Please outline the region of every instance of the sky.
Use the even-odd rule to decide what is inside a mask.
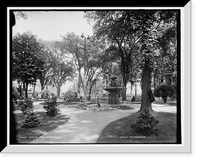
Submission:
[[[16,23],[14,27],[13,28],[13,35],[14,35],[19,32],[19,33],[23,33],[29,31],[30,31],[39,38],[43,39],[44,40],[58,40],[61,38],[60,35],[64,35],[68,33],[69,32],[73,32],[78,35],[81,35],[82,33],[86,36],[91,36],[92,34],[92,27],[88,24],[86,19],[82,16],[84,16],[84,12],[82,11],[26,11],[28,12],[23,12],[27,14],[27,19],[20,18],[16,18]]]

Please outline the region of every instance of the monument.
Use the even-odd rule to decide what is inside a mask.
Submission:
[[[108,99],[108,104],[120,104],[120,102],[118,96],[121,89],[122,91],[123,87],[118,87],[116,81],[117,77],[114,76],[109,79],[111,79],[111,83],[110,83],[109,87],[104,88],[104,90],[108,91],[109,92]]]

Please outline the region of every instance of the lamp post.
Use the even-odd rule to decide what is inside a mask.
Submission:
[[[83,87],[84,97],[84,103],[86,107],[87,105],[87,92],[86,87],[87,89],[86,84],[86,76],[87,64],[86,59],[87,61],[87,48],[88,44],[87,46],[87,40],[91,39],[89,37],[88,35],[87,39],[82,33],[81,38],[84,39],[83,49],[84,51],[84,55],[83,60],[84,58],[83,62],[84,60],[84,70],[82,80]]]
[[[87,39],[82,32],[81,38],[84,39],[83,50],[84,48],[84,74],[86,71],[86,66],[87,68],[86,62],[87,48],[87,40],[91,39],[89,37],[88,35]]]

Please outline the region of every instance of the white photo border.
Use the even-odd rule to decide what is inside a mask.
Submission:
[[[192,149],[192,141],[191,137],[192,127],[191,117],[192,113],[191,97],[191,82],[191,54],[192,56],[191,49],[191,0],[183,7],[139,7],[146,9],[181,9],[181,114],[182,136],[182,144],[143,144],[139,145],[121,144],[101,144],[93,145],[95,144],[79,145],[69,145],[71,144],[63,145],[11,145],[9,141],[9,115],[10,99],[9,93],[7,93],[7,141],[7,145],[1,153],[49,153],[63,154],[61,153],[78,154],[114,154],[114,153],[121,154],[132,154],[134,153],[139,154],[160,153],[164,154],[191,153]],[[7,10],[7,73],[7,80],[10,81],[9,75],[10,67],[10,59],[9,57],[10,53],[10,49],[9,45],[10,41],[9,25],[9,11],[12,10],[22,9],[31,10],[41,10],[56,9],[60,10],[65,9],[65,10],[70,9],[70,10],[77,9],[92,9],[85,7],[69,7],[71,8],[61,7],[58,8],[54,7],[19,7],[8,7]],[[112,7],[112,9],[140,9],[137,7],[125,7],[127,8],[119,7]],[[7,84],[7,92],[11,92],[10,91],[9,83]],[[95,7],[91,10],[100,9],[104,9],[100,7]]]

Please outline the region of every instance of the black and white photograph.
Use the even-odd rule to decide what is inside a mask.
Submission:
[[[182,52],[181,9],[171,8],[137,8],[127,9],[121,8],[107,9],[97,8],[92,9],[84,8],[73,9],[65,8],[40,8],[12,8],[8,11],[10,20],[9,35],[9,77],[10,83],[9,87],[10,97],[8,110],[9,114],[8,133],[8,144],[16,146],[52,146],[56,145],[63,146],[85,146],[90,145],[95,146],[144,146],[180,146],[184,144],[183,115],[182,92],[181,88],[182,82]]]

